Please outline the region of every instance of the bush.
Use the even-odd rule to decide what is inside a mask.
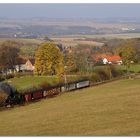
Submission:
[[[124,74],[125,73],[129,72],[127,70],[123,70]]]
[[[128,72],[132,73],[136,73],[134,71],[131,70]]]
[[[123,70],[119,69],[115,68],[117,67],[111,66],[110,65],[110,69],[111,71],[112,77],[116,77],[121,76],[124,74]]]
[[[15,73],[15,77],[20,78],[21,76],[21,74],[19,73]]]
[[[126,73],[122,70],[117,70],[118,76],[121,76],[125,74]]]
[[[98,68],[97,73],[100,77],[100,79],[104,81],[105,80],[109,80],[110,78],[110,70],[108,69],[99,69]]]
[[[5,74],[5,79],[7,79],[14,78],[14,74],[7,74],[6,76]]]
[[[100,74],[93,72],[95,73],[92,73],[91,77],[90,75],[90,80],[93,82],[97,82],[101,81],[101,79],[99,75]]]
[[[0,92],[0,107],[4,106],[6,101],[8,97],[8,95],[6,93],[2,92]]]
[[[22,94],[35,92],[36,91],[41,89],[41,87],[32,85],[32,86],[25,89],[19,90],[18,92]]]
[[[2,75],[0,75],[0,82],[5,80],[4,76]]]
[[[44,82],[42,83],[38,86],[44,89],[50,86],[51,85],[46,82]]]

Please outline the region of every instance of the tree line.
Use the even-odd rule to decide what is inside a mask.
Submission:
[[[83,46],[79,45],[74,47],[67,47],[69,48],[64,47],[60,49],[60,46],[57,46],[54,42],[50,41],[48,41],[48,42],[41,43],[37,49],[36,47],[35,58],[35,69],[34,73],[38,75],[62,75],[62,76],[66,73],[71,74],[80,73],[85,72],[83,73],[88,73],[93,70],[93,69],[95,65],[96,61],[94,57],[97,52],[104,52],[106,45],[102,48],[87,46]],[[12,71],[16,70],[15,69],[15,65],[20,65],[21,61],[21,57],[20,53],[19,44],[14,41],[8,40],[0,44],[0,70],[6,72],[9,68]],[[112,48],[116,54],[120,55],[123,61],[123,64],[129,67],[132,61],[135,62],[139,62],[140,57],[138,51],[135,46],[139,46],[137,42],[132,42],[128,41],[124,43],[123,43],[118,47],[112,47]]]

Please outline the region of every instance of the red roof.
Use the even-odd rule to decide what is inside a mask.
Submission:
[[[95,56],[96,61],[97,60],[106,58],[109,62],[121,61],[121,57],[117,55],[109,55],[103,54],[99,54]]]
[[[112,56],[107,56],[106,59],[110,62],[120,61],[121,59],[121,57],[116,55]]]

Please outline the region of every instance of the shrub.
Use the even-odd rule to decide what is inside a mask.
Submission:
[[[0,82],[5,80],[4,76],[2,75],[0,75]]]
[[[46,82],[43,82],[38,86],[44,89],[45,88],[49,87],[50,85],[50,84]]]
[[[123,70],[124,74],[125,73],[129,72],[127,70]]]
[[[109,80],[110,78],[110,70],[106,68],[107,69],[99,69],[97,70],[97,74],[99,74],[101,80]]]
[[[125,74],[125,72],[124,71],[119,69],[118,71],[117,69],[118,76],[121,76]]]
[[[5,74],[5,79],[7,79],[14,78],[14,74],[7,74],[6,76]]]
[[[100,74],[93,72],[95,73],[92,73],[91,77],[90,75],[90,80],[93,82],[97,82],[101,81],[101,79],[99,75]]]
[[[21,76],[21,74],[19,73],[15,73],[15,77],[20,78]]]
[[[131,70],[128,72],[132,73],[136,73],[134,71]]]
[[[33,92],[41,89],[41,87],[32,85],[32,86],[25,89],[19,90],[18,92],[22,94],[28,93],[32,93]]]
[[[0,94],[0,105],[1,107],[5,105],[6,99],[7,101],[8,95],[6,93],[1,91]]]
[[[111,66],[110,65],[110,69],[111,71],[112,77],[116,77],[120,76],[124,74],[123,70],[119,69],[115,68],[117,67]]]

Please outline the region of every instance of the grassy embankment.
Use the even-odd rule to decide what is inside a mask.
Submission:
[[[44,83],[48,85],[49,87],[49,85],[53,85],[57,84],[61,82],[64,82],[64,79],[61,78],[61,81],[59,77],[55,76],[24,76],[19,78],[17,77],[12,78],[8,80],[5,81],[12,85],[18,90],[20,91],[28,89],[34,87],[39,87],[39,85]],[[67,80],[68,82],[73,81],[75,81],[79,79],[82,79],[82,77],[74,75],[72,76],[68,76],[67,74]]]
[[[5,111],[0,112],[0,135],[13,136],[13,135],[18,136],[36,136],[43,135],[52,136],[61,135],[65,136],[71,135],[80,136],[84,135],[101,136],[109,135],[107,136],[128,136],[135,135],[140,136],[140,121],[139,123],[140,113],[140,79],[129,79],[125,80],[121,80],[106,84],[94,87],[84,89],[77,91],[64,94],[55,98],[40,100],[42,101],[34,103],[26,106],[16,107],[12,109]]]
[[[22,90],[27,89],[33,87],[38,87],[40,84],[45,83],[49,85],[53,85],[59,83],[60,81],[60,79],[58,77],[54,76],[22,76],[24,77],[17,78],[17,77],[7,80],[7,82],[8,82],[13,85],[13,86],[17,88],[17,90]],[[129,70],[131,71],[138,72],[140,71],[140,65],[136,64],[138,65],[131,65]],[[70,81],[74,81],[80,79],[80,75],[79,77],[77,76],[67,76],[67,80]],[[116,67],[119,69],[125,70],[126,68],[126,67],[122,65],[120,66],[117,65]],[[98,68],[102,69],[101,68],[103,69],[105,69],[103,68],[107,66],[97,66],[93,69],[98,69]],[[63,81],[61,78],[61,82],[64,82],[64,78]]]

